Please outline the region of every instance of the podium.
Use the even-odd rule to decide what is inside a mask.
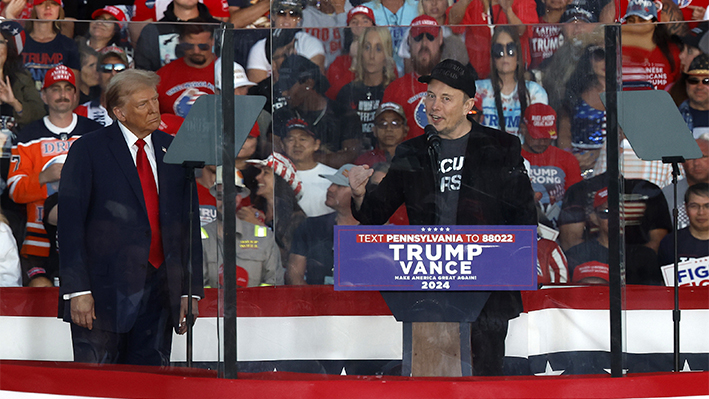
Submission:
[[[396,319],[403,323],[402,376],[473,376],[471,327],[489,302],[488,320],[508,320],[522,311],[519,290],[535,290],[537,286],[536,226],[442,226],[433,228],[425,226],[335,226],[335,262],[334,277],[336,290],[375,290],[379,291]]]
[[[462,291],[454,292],[394,292],[382,291],[381,294],[397,321],[403,322],[403,352],[402,375],[411,376],[472,376],[471,335],[470,324],[477,319],[490,294],[489,292]]]

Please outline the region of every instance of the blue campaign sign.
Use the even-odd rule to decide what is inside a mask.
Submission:
[[[473,290],[535,290],[537,286],[537,226],[407,226],[388,225],[384,226],[334,226],[334,270],[335,290],[420,291]]]

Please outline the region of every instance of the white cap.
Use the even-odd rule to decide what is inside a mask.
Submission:
[[[248,197],[250,194],[250,190],[244,185],[243,181],[243,177],[241,171],[235,168],[235,185],[237,190],[237,194],[239,194],[243,197]],[[216,179],[214,184],[209,190],[212,196],[216,197],[217,191],[217,185],[222,185],[222,177],[223,169],[220,164],[216,169]]]
[[[257,84],[248,80],[246,73],[243,67],[239,63],[234,62],[233,71],[234,69],[234,88],[237,88],[247,86],[254,86]],[[218,58],[215,63],[215,87],[221,90],[222,75],[221,58]]]

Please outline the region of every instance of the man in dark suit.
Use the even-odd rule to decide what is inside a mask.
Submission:
[[[377,188],[370,192],[364,190],[373,170],[365,166],[353,167],[349,173],[354,217],[364,224],[384,224],[401,204],[405,204],[411,225],[536,225],[537,221],[532,188],[521,156],[519,139],[512,135],[480,125],[469,114],[475,103],[475,87],[474,70],[448,58],[435,66],[430,75],[419,77],[420,82],[428,84],[424,101],[429,124],[437,129],[438,135],[426,134],[401,143],[397,148],[389,171]],[[476,321],[472,325],[473,375],[501,375],[508,320],[518,316],[523,309],[519,291],[492,291]],[[422,297],[439,294],[422,292]],[[438,150],[432,143],[439,139]]]
[[[106,100],[108,112],[118,123],[85,135],[72,146],[63,170],[59,196],[58,223],[62,298],[65,302],[64,320],[71,323],[74,358],[78,362],[165,365],[169,363],[173,327],[180,334],[187,331],[188,284],[192,283],[192,309],[196,317],[198,298],[203,297],[201,248],[196,193],[193,197],[193,258],[188,260],[190,189],[181,166],[165,164],[163,158],[171,140],[170,135],[157,130],[160,118],[156,87],[160,79],[153,72],[129,70],[115,76],[107,87]],[[191,260],[193,267],[192,282],[188,281],[187,266]]]

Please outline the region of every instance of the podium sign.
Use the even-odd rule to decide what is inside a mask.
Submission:
[[[387,225],[383,226],[334,226],[334,278],[335,290],[420,291],[535,290],[537,286],[537,226],[405,226]]]

